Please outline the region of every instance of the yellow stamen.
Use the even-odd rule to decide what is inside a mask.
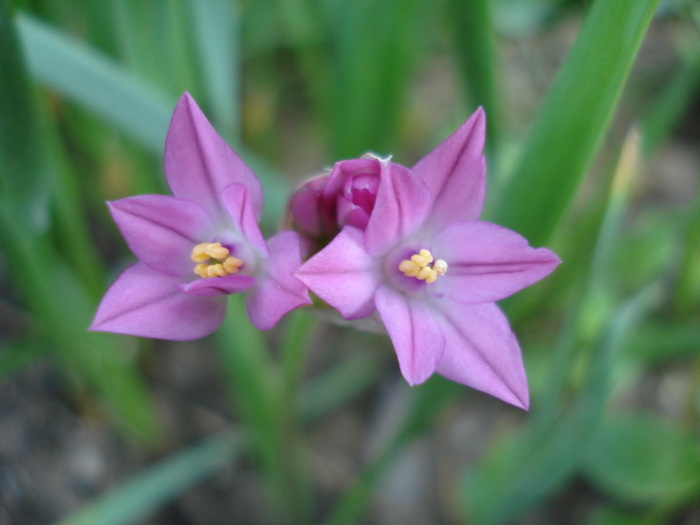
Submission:
[[[242,260],[232,256],[226,258],[226,259],[223,263],[223,268],[230,274],[234,274],[238,272],[240,267],[242,266],[243,262]]]
[[[424,281],[429,284],[435,282],[439,276],[446,273],[448,265],[444,260],[439,259],[433,263],[434,259],[429,250],[425,249],[421,249],[418,254],[413,254],[410,259],[402,260],[399,265],[398,269],[408,277],[415,277],[420,280]]]
[[[212,252],[222,247],[220,242],[216,242],[214,243],[208,243],[205,248],[204,252],[211,257],[214,257]]]
[[[201,263],[209,259],[209,255],[206,254],[205,251],[209,243],[203,243],[194,247],[191,255],[191,259],[195,262]]]
[[[212,258],[221,260],[226,258],[229,254],[230,253],[228,249],[224,247],[219,247],[209,250],[209,252]]]
[[[201,264],[197,264],[193,272],[203,278],[209,277],[208,276],[207,271],[208,265],[204,263],[199,263]]]
[[[200,243],[192,249],[191,259],[198,263],[194,269],[194,273],[202,278],[207,278],[222,277],[238,273],[244,262],[240,259],[230,255],[230,250],[222,245],[218,242],[212,243]]]
[[[433,269],[427,266],[423,266],[420,270],[417,276],[416,275],[417,279],[422,280],[426,280],[428,276],[429,276],[435,273]]]
[[[222,264],[214,264],[207,267],[207,273],[209,277],[222,277],[228,275]]]
[[[434,261],[431,253],[427,249],[422,249],[418,254],[414,254],[410,259],[421,267],[425,266]]]
[[[403,272],[411,271],[416,268],[420,268],[416,263],[411,260],[402,260],[399,266],[399,270]]]

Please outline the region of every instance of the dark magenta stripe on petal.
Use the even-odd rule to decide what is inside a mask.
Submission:
[[[223,277],[218,277],[203,279],[198,279],[186,284],[179,284],[178,289],[187,294],[195,296],[214,296],[240,293],[246,291],[257,283],[255,278],[247,275],[230,275]]]
[[[433,290],[461,303],[468,304],[488,303],[503,299],[542,279],[554,270],[560,261],[552,251],[545,248],[534,248],[519,234],[495,224],[478,221],[465,221],[449,226],[437,236],[433,244],[434,257],[445,260],[448,265],[448,271],[433,284]]]
[[[139,262],[127,268],[117,279],[108,290],[99,306],[90,329],[145,337],[175,340],[190,340],[206,336],[218,328],[223,320],[226,308],[225,298],[191,296],[181,292],[177,287],[181,279],[158,272]]]
[[[525,409],[529,408],[529,397],[527,381],[520,348],[505,316],[495,304],[467,305],[458,304],[448,299],[442,299],[436,303],[442,314],[442,325],[446,340],[445,349],[436,371],[449,379],[487,393],[516,406]]]
[[[443,353],[445,346],[445,338],[433,312],[428,305],[417,299],[412,299],[385,284],[377,290],[375,300],[377,309],[394,345],[402,374],[411,386],[422,383],[432,375]]]
[[[222,198],[228,212],[233,222],[249,243],[257,249],[257,251],[265,257],[269,257],[270,254],[268,246],[263,237],[254,213],[250,192],[246,186],[242,184],[233,184],[226,187],[222,193]]]
[[[200,205],[190,200],[160,195],[146,195],[132,197],[109,203],[110,210],[128,245],[139,259],[155,270],[172,275],[185,275],[192,272],[194,265],[190,258],[192,250],[197,244],[208,241],[212,231],[212,225],[208,215]]]
[[[438,230],[447,225],[460,220],[475,220],[480,217],[484,203],[486,187],[486,162],[482,153],[485,139],[485,115],[480,107],[462,126],[414,166],[412,171],[425,182],[430,191],[432,199],[432,209],[427,227],[432,230]]]
[[[402,239],[416,231],[424,222],[430,208],[430,193],[424,182],[405,167],[389,162],[383,162],[382,173],[374,207],[365,232],[365,246],[368,253],[374,256],[381,255],[398,243]]]
[[[166,140],[164,160],[164,164],[167,180],[174,195],[196,201],[212,214],[220,218],[226,218],[226,213],[221,197],[221,192],[226,186],[236,183],[244,184],[250,191],[256,218],[260,218],[262,214],[263,202],[262,186],[254,173],[226,143],[213,128],[190,95],[186,92],[179,100],[172,117]]]

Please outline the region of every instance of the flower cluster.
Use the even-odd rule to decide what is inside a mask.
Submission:
[[[258,227],[263,194],[256,176],[220,138],[187,93],[176,106],[166,143],[165,170],[174,197],[150,195],[125,199],[109,204],[114,218],[139,261],[125,271],[109,289],[95,317],[92,329],[171,339],[191,339],[211,333],[220,324],[225,310],[224,294],[245,292],[250,319],[259,329],[271,328],[288,311],[310,303],[309,290],[348,320],[373,319],[387,332],[394,346],[402,374],[411,385],[420,384],[435,372],[523,408],[529,407],[528,390],[520,349],[507,320],[495,303],[545,277],[560,263],[549,249],[532,247],[517,233],[479,219],[485,198],[484,117],[481,109],[432,152],[410,169],[373,155],[337,162],[331,172],[306,182],[290,197],[287,225],[291,228],[265,241]]]

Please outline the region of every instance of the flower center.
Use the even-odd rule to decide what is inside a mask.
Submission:
[[[238,273],[239,269],[243,265],[243,261],[236,257],[230,255],[230,250],[222,246],[219,242],[213,243],[203,243],[194,247],[190,258],[197,263],[193,272],[203,278],[221,277]]]
[[[448,267],[447,263],[442,258],[435,261],[430,251],[426,249],[422,249],[416,254],[412,255],[410,259],[402,260],[397,268],[408,277],[414,277],[420,280],[424,280],[428,284],[435,282],[439,275],[444,275]]]

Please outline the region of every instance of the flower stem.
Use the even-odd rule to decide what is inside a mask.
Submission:
[[[298,372],[306,341],[303,335],[304,328],[295,322],[289,327],[284,350],[293,349],[289,353],[298,357],[283,359],[284,371],[272,360],[265,338],[248,320],[242,296],[232,296],[229,301],[229,310],[226,321],[218,333],[221,343],[219,347],[224,366],[229,377],[230,388],[245,423],[251,434],[253,446],[261,462],[261,468],[267,484],[275,521],[293,524],[309,523],[311,510],[310,485],[303,461],[303,448],[295,395],[288,395],[289,390],[298,388]]]

